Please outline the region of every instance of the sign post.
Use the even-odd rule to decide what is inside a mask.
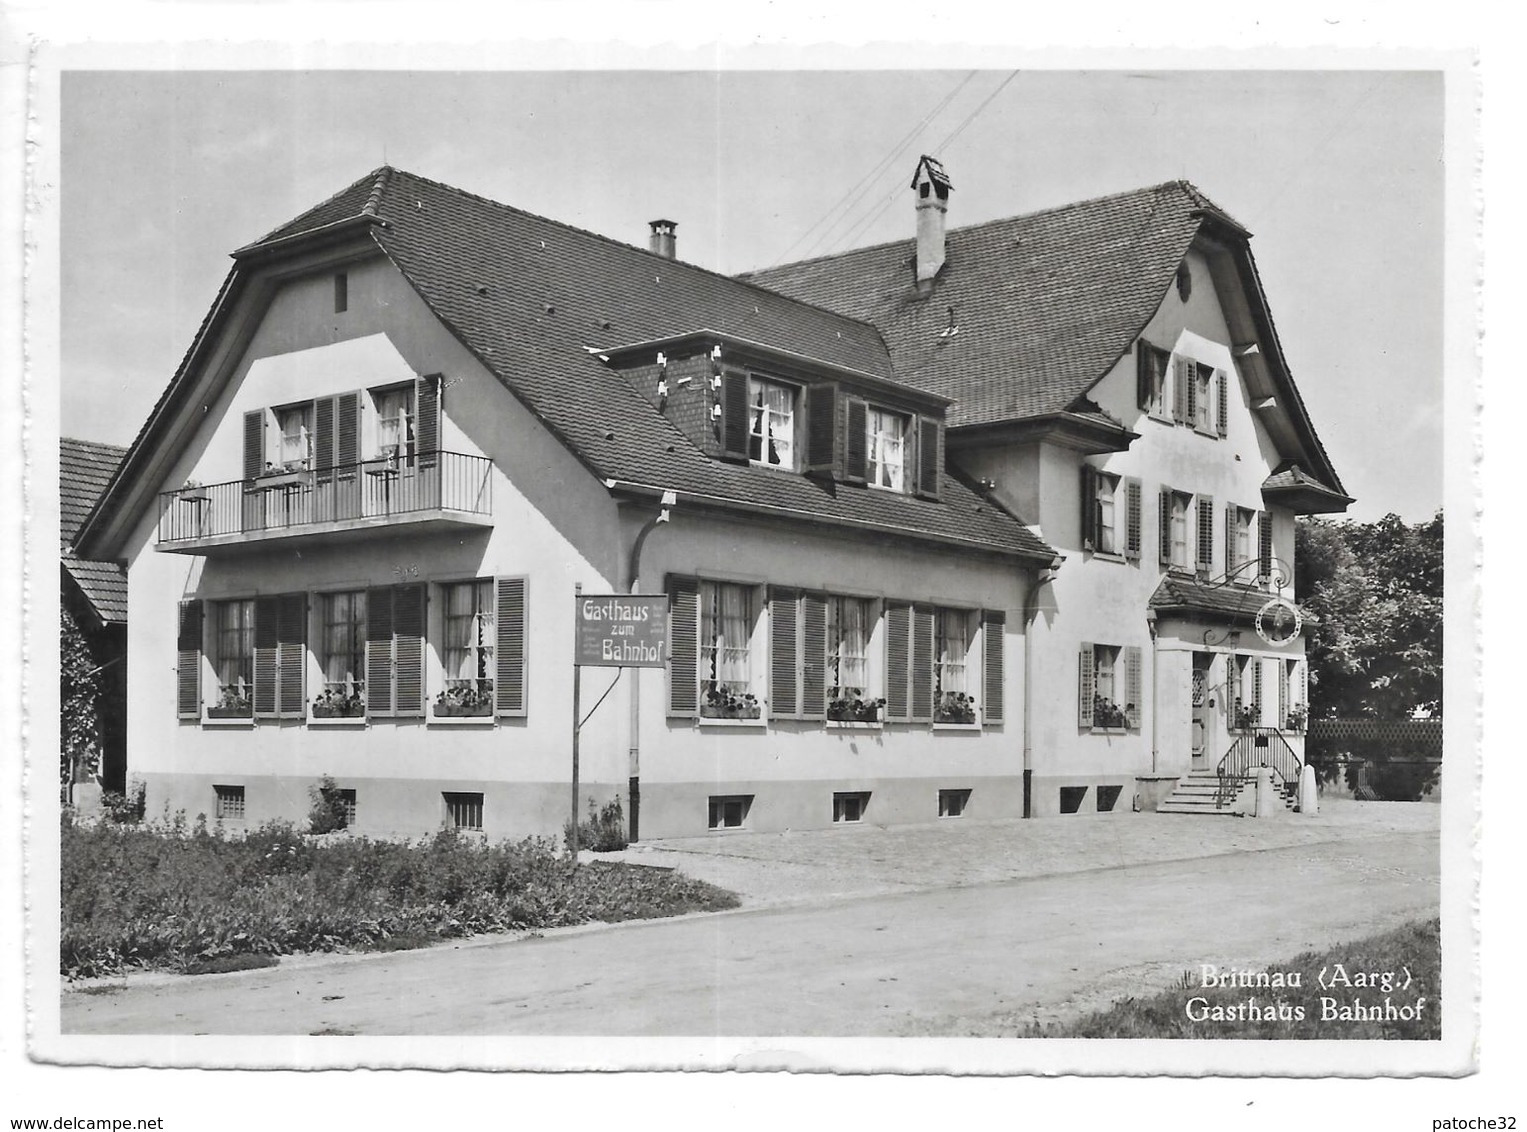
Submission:
[[[581,716],[581,671],[582,667],[661,668],[667,664],[668,604],[667,596],[614,595],[583,595],[581,584],[576,584],[573,683],[573,720],[571,794],[572,819],[570,848],[575,860],[578,850],[579,822],[580,732],[587,717]],[[603,702],[603,695],[589,715]]]

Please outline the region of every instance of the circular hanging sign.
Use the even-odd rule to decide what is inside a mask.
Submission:
[[[1285,645],[1299,635],[1302,625],[1302,617],[1296,606],[1282,598],[1272,598],[1257,611],[1254,622],[1256,631],[1263,640],[1272,645]]]

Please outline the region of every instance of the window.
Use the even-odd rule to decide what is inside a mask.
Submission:
[[[214,785],[215,800],[214,813],[215,820],[224,821],[243,821],[245,817],[245,787],[241,785]]]
[[[348,278],[346,272],[335,273],[333,280],[334,286],[334,313],[344,313],[348,308]]]
[[[1142,654],[1138,646],[1121,646],[1083,642],[1079,652],[1079,725],[1084,729],[1097,731],[1138,730],[1141,724]]]
[[[423,715],[423,649],[425,614],[425,586],[415,585],[370,588],[365,595],[366,629],[366,672],[364,685],[367,716],[417,717]]]
[[[1137,357],[1138,405],[1152,416],[1169,419],[1168,384],[1168,375],[1170,368],[1170,353],[1141,340]]]
[[[1305,663],[1298,660],[1286,660],[1283,665],[1280,677],[1280,719],[1282,728],[1295,732],[1304,732],[1308,721],[1308,693],[1306,684],[1307,670]]]
[[[1099,785],[1097,789],[1096,804],[1097,811],[1101,813],[1112,812],[1122,791],[1122,785]]]
[[[1086,463],[1081,465],[1081,535],[1083,548],[1101,553],[1120,554],[1136,560],[1140,554],[1142,523],[1142,491],[1140,481],[1132,477],[1122,477],[1101,471]]]
[[[302,404],[275,409],[276,424],[276,450],[273,454],[273,463],[280,469],[289,471],[306,469],[312,466],[313,403]]]
[[[1212,496],[1199,495],[1196,500],[1196,569],[1202,574],[1213,574],[1213,563],[1214,527],[1213,521],[1214,503]]]
[[[971,794],[971,789],[940,789],[938,793],[938,814],[940,818],[962,816]]]
[[[442,796],[445,810],[445,825],[449,828],[464,831],[479,831],[483,830],[484,796],[479,792],[444,792]]]
[[[742,828],[745,824],[748,812],[753,799],[753,795],[732,795],[728,796],[711,796],[708,801],[708,828],[712,830]]]
[[[790,470],[795,470],[795,408],[797,391],[794,387],[754,376],[750,381],[748,454],[751,461]]]
[[[314,703],[314,715],[319,717],[338,716],[360,716],[364,714],[365,668],[367,612],[365,591],[322,594],[319,602],[321,619],[319,663],[323,673],[323,687]]]
[[[1119,477],[1105,473],[1101,473],[1096,476],[1095,504],[1097,516],[1096,539],[1096,549],[1106,553],[1113,553],[1118,549],[1116,535],[1116,516],[1115,499],[1120,482]]]
[[[751,636],[755,616],[753,587],[734,583],[704,581],[699,583],[699,631],[698,672],[702,716],[713,718],[758,718],[759,710],[752,684],[751,657]]]
[[[857,823],[863,820],[871,792],[863,792],[835,792],[833,796],[833,823]]]
[[[1088,787],[1084,786],[1059,787],[1060,813],[1065,814],[1079,813],[1085,799]]]
[[[216,602],[212,604],[214,625],[213,662],[219,681],[218,709],[245,715],[252,714],[254,663],[254,601],[250,599]]]
[[[1160,535],[1161,539],[1160,556],[1162,563],[1174,569],[1186,570],[1190,568],[1188,514],[1192,496],[1163,486],[1160,496]]]
[[[1255,513],[1251,510],[1231,504],[1226,509],[1226,575],[1242,581],[1240,572],[1252,559],[1251,547],[1252,527]]]
[[[1197,362],[1194,367],[1194,379],[1192,395],[1190,399],[1193,427],[1198,431],[1212,436],[1215,432],[1215,407],[1213,397],[1215,370],[1210,366]]]
[[[827,599],[827,663],[828,697],[833,700],[864,700],[869,692],[870,679],[867,662],[868,643],[872,629],[871,603],[867,599],[834,596]]]
[[[934,721],[940,723],[972,723],[976,721],[975,702],[968,685],[968,656],[970,644],[970,614],[964,610],[937,609],[934,616],[935,636],[934,659]]]
[[[435,714],[492,715],[495,665],[494,582],[490,579],[444,585],[443,661],[445,688],[437,702]],[[445,705],[460,711],[440,711]]]
[[[346,828],[352,828],[356,825],[357,811],[357,791],[353,789],[339,789],[338,796],[343,810]]]
[[[905,491],[905,457],[906,417],[870,406],[866,414],[866,479],[870,485],[897,491]]]
[[[415,448],[414,391],[412,386],[377,391],[375,395],[377,448],[379,456],[401,458],[412,454]]]
[[[263,595],[255,599],[254,624],[254,682],[253,709],[255,717],[272,718],[302,718],[306,713],[305,699],[307,604],[306,593]]]

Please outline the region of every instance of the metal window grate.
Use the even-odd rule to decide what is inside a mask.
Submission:
[[[481,831],[483,827],[484,805],[484,797],[482,793],[461,792],[445,792],[443,796],[448,826],[458,830]]]
[[[245,816],[245,787],[241,785],[214,785],[215,799],[215,819],[220,820],[243,820]]]

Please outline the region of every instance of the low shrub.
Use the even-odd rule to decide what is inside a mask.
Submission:
[[[62,837],[60,969],[68,977],[106,976],[134,966],[182,970],[228,956],[410,947],[481,933],[655,917],[736,907],[735,895],[686,877],[611,862],[580,868],[545,838],[487,845],[449,830],[417,843],[376,842],[361,837],[320,844],[288,823],[271,823],[238,838],[179,816],[142,825],[64,825]]]
[[[322,834],[345,829],[348,823],[347,810],[341,790],[331,776],[323,775],[310,790],[309,833]]]
[[[142,780],[134,779],[128,783],[126,792],[107,791],[102,794],[101,800],[102,810],[107,820],[120,824],[133,824],[141,822],[144,818],[146,805],[146,786]]]
[[[622,850],[628,847],[629,841],[624,823],[623,807],[618,795],[600,809],[592,796],[588,801],[589,817],[578,826],[578,847],[596,852],[610,852]],[[572,846],[572,821],[564,823],[564,843],[570,850]]]

